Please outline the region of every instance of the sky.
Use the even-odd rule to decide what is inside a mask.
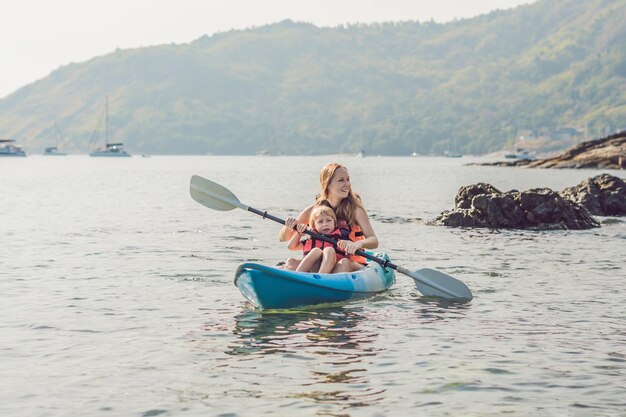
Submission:
[[[313,23],[317,26],[331,27],[346,23],[365,23],[408,20],[445,22],[480,15],[496,9],[507,9],[536,0],[274,0],[113,0],[101,1],[79,0],[21,0],[4,3],[0,17],[0,99],[22,87],[46,76],[63,65],[82,62],[112,52],[117,48],[123,49],[173,43],[188,43],[204,35],[236,29],[255,27],[288,19]]]

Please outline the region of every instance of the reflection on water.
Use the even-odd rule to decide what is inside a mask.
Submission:
[[[462,301],[447,299],[428,297],[423,297],[420,293],[416,293],[414,296],[418,307],[420,322],[424,324],[433,323],[439,321],[451,322],[465,318],[465,315],[471,311],[472,301],[462,300]]]
[[[358,351],[360,355],[370,354],[366,345],[377,335],[370,330],[357,329],[358,324],[365,318],[356,312],[338,307],[326,307],[313,309],[264,311],[247,310],[235,316],[236,324],[232,334],[237,336],[237,344],[231,347],[230,354],[236,355],[257,354],[273,354],[279,352],[297,352],[304,348],[312,348],[320,349],[316,352],[321,355],[351,355],[351,350]]]
[[[245,358],[254,355],[268,356],[275,355],[307,357],[313,359],[306,362],[306,369],[300,369],[307,377],[300,380],[300,386],[290,395],[293,398],[340,406],[340,409],[371,405],[381,400],[386,390],[375,389],[371,386],[367,370],[369,366],[365,362],[380,351],[371,345],[379,335],[372,329],[362,325],[366,317],[356,308],[349,309],[340,306],[318,307],[309,309],[264,311],[245,310],[235,316],[235,325],[233,329],[234,341],[229,347],[227,354]],[[329,410],[323,415],[340,415]]]

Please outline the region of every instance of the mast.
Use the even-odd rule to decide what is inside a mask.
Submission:
[[[57,122],[56,117],[54,123],[55,141],[55,146],[59,147],[59,143],[61,139],[61,134],[60,129]]]
[[[108,95],[106,95],[105,112],[105,139],[106,149],[108,149],[108,136],[109,138],[108,129],[109,118],[108,111],[109,111],[108,104]]]

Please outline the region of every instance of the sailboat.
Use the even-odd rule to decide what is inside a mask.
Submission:
[[[25,151],[19,146],[15,144],[15,140],[11,139],[0,139],[0,157],[25,157],[26,155]]]
[[[447,150],[443,152],[443,156],[446,157],[454,158],[458,158],[462,157],[462,154],[457,152]]]
[[[526,159],[531,160],[536,158],[526,149],[524,148],[518,148],[504,155],[504,157],[508,159]]]
[[[58,143],[62,135],[61,136],[60,130],[56,121],[55,120],[54,127],[57,146],[47,147],[45,149],[43,155],[48,156],[65,156],[68,154],[67,153],[59,151],[58,148]]]
[[[508,159],[512,159],[531,160],[535,159],[534,155],[527,149],[523,147],[516,147],[516,142],[514,139],[513,149],[505,154],[504,157]],[[522,144],[524,141],[522,138],[521,140]]]
[[[131,155],[126,152],[123,148],[123,143],[109,143],[108,120],[108,114],[109,110],[108,101],[108,97],[107,95],[106,100],[104,116],[105,132],[105,147],[97,149],[89,154],[92,157],[130,157]],[[92,145],[96,137],[97,139],[100,124],[100,121],[97,127],[92,136]]]
[[[508,159],[528,160],[532,160],[536,159],[532,152],[525,148],[526,143],[524,135],[520,134],[516,131],[516,134],[513,140],[512,147],[511,151],[506,153],[504,157]]]
[[[458,146],[456,142],[456,140],[452,139],[449,142],[454,146],[449,146],[447,150],[444,151],[442,155],[445,157],[456,158],[462,157],[462,155],[458,150]]]

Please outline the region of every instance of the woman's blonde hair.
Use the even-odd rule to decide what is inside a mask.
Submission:
[[[331,207],[324,205],[317,205],[312,209],[309,220],[309,226],[313,229],[315,229],[315,221],[318,217],[323,216],[329,216],[334,220],[336,229],[337,225],[337,217],[334,211]]]
[[[334,208],[336,214],[336,218],[344,220],[350,225],[355,224],[356,211],[357,207],[363,208],[363,206],[359,195],[353,192],[352,187],[350,187],[348,197],[342,200],[338,207]],[[329,163],[323,167],[320,173],[320,183],[322,194],[318,195],[316,199],[316,204],[330,206],[328,201],[329,185],[338,168],[342,168],[348,171],[346,167],[337,163]]]

